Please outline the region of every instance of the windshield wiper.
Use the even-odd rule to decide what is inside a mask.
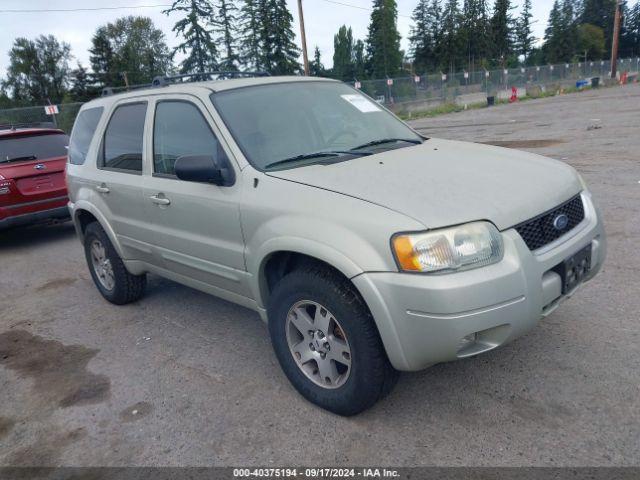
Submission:
[[[278,166],[297,161],[304,160],[327,157],[335,157],[345,155],[355,155],[359,156],[370,155],[370,152],[339,151],[321,151],[311,153],[298,155],[280,160],[268,164],[263,168],[267,169]]]
[[[0,160],[0,163],[7,163],[16,161],[31,160],[36,160],[38,156],[32,155],[28,155],[26,156],[22,156],[10,158],[7,155],[6,159]]]
[[[417,139],[397,138],[387,138],[385,139],[380,139],[371,141],[353,148],[350,150],[357,150],[368,147],[373,146],[379,145],[387,143],[398,142],[405,142],[415,144],[421,144],[422,140]]]

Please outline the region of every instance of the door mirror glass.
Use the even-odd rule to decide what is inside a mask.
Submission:
[[[207,155],[184,155],[177,158],[174,166],[176,175],[178,179],[186,181],[209,183],[221,186],[227,186],[233,184],[233,179],[229,168],[225,165],[219,165],[213,156]]]

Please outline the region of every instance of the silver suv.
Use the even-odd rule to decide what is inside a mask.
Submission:
[[[291,384],[308,400],[338,414],[353,415],[371,406],[394,386],[398,371],[410,371],[492,350],[524,334],[601,268],[607,246],[600,216],[582,179],[571,166],[532,154],[488,146],[422,137],[373,100],[341,82],[316,78],[262,77],[199,82],[167,81],[168,85],[103,97],[83,105],[71,135],[68,169],[69,206],[92,276],[100,293],[113,304],[137,301],[144,292],[146,273],[153,273],[253,309],[266,321],[276,355]]]

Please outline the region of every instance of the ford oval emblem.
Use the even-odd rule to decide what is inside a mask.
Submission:
[[[40,163],[34,166],[34,168],[38,170],[42,170],[46,169],[46,166],[44,164]]]
[[[567,226],[569,222],[569,217],[565,214],[561,214],[557,216],[556,216],[553,221],[553,225],[556,230],[564,230]]]

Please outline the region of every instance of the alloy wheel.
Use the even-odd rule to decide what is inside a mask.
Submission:
[[[107,256],[105,246],[98,240],[96,239],[92,242],[90,251],[93,269],[101,285],[107,290],[111,291],[115,285],[115,279],[111,262]]]
[[[294,304],[288,311],[285,328],[289,349],[297,365],[304,374],[318,386],[329,389],[340,388],[347,380],[351,370],[351,350],[344,330],[334,315],[324,306],[316,302],[308,300],[303,300]]]

